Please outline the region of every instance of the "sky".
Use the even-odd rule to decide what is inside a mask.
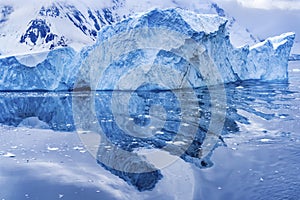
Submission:
[[[291,52],[295,53],[300,54],[300,0],[213,0],[228,13],[237,19],[241,26],[248,28],[251,32],[258,36],[262,39],[273,36],[278,35],[285,32],[296,32],[296,41],[294,47]]]
[[[284,10],[300,10],[300,1],[298,0],[217,0],[215,1],[220,3],[223,2],[233,2],[237,3],[242,6],[248,8],[253,8],[267,10],[277,9]]]

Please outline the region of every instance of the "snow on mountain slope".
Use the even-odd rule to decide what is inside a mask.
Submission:
[[[58,46],[71,46],[77,49],[85,45],[92,44],[95,39],[100,28],[106,24],[114,23],[114,18],[119,19],[116,13],[113,18],[111,10],[117,9],[117,5],[110,9],[104,8],[110,4],[96,3],[96,1],[92,1],[84,4],[80,1],[65,1],[61,0],[51,1],[33,1],[31,0],[25,5],[19,1],[2,1],[0,7],[2,11],[3,15],[0,26],[1,34],[0,38],[1,50],[0,49],[1,54],[8,54],[23,53],[29,51],[36,51],[52,49]]]
[[[77,0],[64,0],[44,1],[28,0],[25,5],[22,0],[1,0],[0,5],[0,53],[3,56],[20,54],[51,50],[58,47],[69,46],[78,51],[84,46],[93,44],[96,39],[97,33],[103,26],[114,23],[136,13],[149,11],[154,8],[180,7],[194,11],[198,13],[217,14],[229,18],[228,28],[231,34],[231,38],[234,45],[239,46],[246,44],[253,44],[258,41],[247,30],[240,27],[234,18],[230,17],[225,11],[216,4],[208,0],[199,1],[195,0],[188,1],[182,0],[167,0],[163,1],[155,0],[149,1],[143,0],[138,3],[134,0],[119,0],[101,1],[93,0],[89,1]]]

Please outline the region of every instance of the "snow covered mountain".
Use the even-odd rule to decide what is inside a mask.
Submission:
[[[197,1],[173,0],[160,1],[156,0],[151,1],[141,0],[138,4],[133,0],[121,0],[101,1],[93,0],[89,1],[77,0],[51,0],[44,1],[28,0],[25,5],[22,0],[2,0],[0,3],[0,55],[4,56],[20,54],[26,54],[35,52],[46,51],[61,47],[69,46],[78,51],[84,46],[94,44],[98,32],[103,26],[115,23],[136,13],[148,11],[155,8],[179,7],[197,12],[198,13],[217,14],[220,16],[226,16],[229,20],[227,25],[231,35],[232,43],[237,46],[248,44],[254,44],[257,40],[247,29],[241,28],[234,18],[230,17],[225,11],[216,4],[208,0]]]
[[[117,7],[120,4],[116,1],[114,6],[98,3],[97,6],[93,6],[91,2],[83,4],[81,1],[64,1],[58,0],[56,1],[30,1],[25,5],[19,1],[1,1],[0,6],[0,27],[1,33],[0,38],[1,54],[16,54],[31,51],[37,51],[53,49],[60,46],[71,46],[77,49],[85,45],[92,44],[97,35],[97,31],[99,31],[102,26],[113,23],[116,20],[120,20],[117,14],[112,13]]]

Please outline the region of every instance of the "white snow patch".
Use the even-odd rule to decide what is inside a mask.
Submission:
[[[256,44],[250,47],[250,50],[257,48],[258,48],[265,45],[268,41],[269,42],[272,44],[274,50],[275,50],[280,46],[286,43],[287,42],[286,37],[295,35],[295,33],[293,32],[286,32],[288,33],[284,33],[278,36],[272,37],[269,38],[262,42]]]
[[[2,156],[6,157],[10,157],[11,158],[16,157],[16,155],[12,153],[8,152]]]
[[[49,52],[48,51],[46,52],[42,52],[30,54],[20,55],[22,56],[16,56],[16,59],[22,64],[29,67],[34,67],[38,65],[38,64],[43,62],[46,59]]]

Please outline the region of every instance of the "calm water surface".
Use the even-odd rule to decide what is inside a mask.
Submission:
[[[205,136],[210,129],[211,118],[213,114],[211,93],[222,94],[218,89],[201,88],[193,91],[186,90],[178,91],[159,90],[145,92],[146,85],[133,92],[96,92],[92,94],[52,93],[35,92],[23,93],[0,93],[0,199],[10,200],[19,199],[153,199],[293,199],[300,199],[300,62],[289,62],[289,82],[270,82],[248,81],[226,85],[226,99],[220,95],[219,101],[226,102],[225,120],[213,125],[221,127],[220,138],[214,137],[214,144],[205,157],[201,156],[204,148],[200,145],[205,141]],[[145,161],[143,155],[156,149],[163,149],[168,158],[174,158],[173,162],[163,167],[152,165]],[[76,130],[85,132],[101,130],[102,140],[92,141],[88,144],[97,144],[93,149],[85,147]],[[131,173],[142,168],[149,170],[144,173]],[[130,153],[122,154],[120,149]],[[78,100],[74,109],[74,99]],[[216,116],[222,117],[222,113],[217,113]],[[92,108],[95,112],[90,116]],[[133,161],[139,163],[134,166]]]

